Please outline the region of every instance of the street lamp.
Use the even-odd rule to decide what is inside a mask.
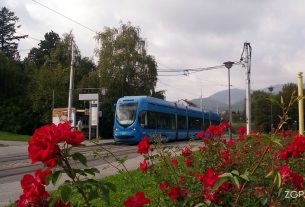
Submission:
[[[273,124],[272,109],[272,102],[270,99],[270,102],[271,106],[270,104],[271,109],[270,112],[271,110],[270,115],[270,120],[271,128],[271,132],[273,132]],[[270,86],[269,88],[268,86],[268,89],[272,96],[272,92],[274,88],[275,87]]]
[[[232,120],[231,105],[231,101],[230,86],[231,86],[230,83],[230,68],[233,66],[234,62],[228,61],[223,63],[224,65],[228,70],[228,84],[229,100],[229,123],[231,127],[229,129],[229,137],[231,141],[232,138],[232,133],[231,129],[232,125]]]

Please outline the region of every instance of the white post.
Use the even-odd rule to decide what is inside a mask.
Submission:
[[[72,110],[72,100],[73,102],[72,97],[73,99],[72,95],[73,85],[74,72],[73,68],[74,58],[74,54],[73,37],[71,40],[71,56],[70,73],[70,77],[69,90],[68,107],[68,120],[71,126],[72,122],[72,116],[71,118]],[[74,127],[73,125],[72,127]]]
[[[96,134],[96,139],[99,139],[99,96],[97,99],[97,119]]]
[[[91,129],[92,125],[91,127],[92,123],[92,102],[90,99],[89,104],[89,139],[91,142]]]
[[[246,115],[247,131],[247,135],[249,135],[251,131],[251,95],[250,82],[251,64],[251,55],[252,49],[249,42],[248,44],[247,42],[245,43],[244,43],[246,51],[246,85],[247,83],[246,90]]]

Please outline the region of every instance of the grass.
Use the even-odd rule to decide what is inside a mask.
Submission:
[[[146,197],[150,198],[151,202],[150,206],[154,206],[154,204],[158,206],[159,200],[162,192],[159,190],[159,186],[156,183],[151,176],[145,173],[143,174],[138,170],[134,170],[127,173],[121,173],[101,179],[101,181],[105,182],[109,182],[115,185],[116,189],[116,192],[110,191],[110,204],[103,203],[99,203],[101,204],[97,206],[106,207],[110,206],[115,207],[119,207],[123,206],[123,202],[128,199],[129,196],[134,196],[138,192],[144,192],[145,196]],[[80,194],[75,193],[72,197],[71,202],[77,205],[82,207]],[[52,192],[51,194],[54,196],[60,196],[60,190],[62,186],[60,186],[58,190]]]
[[[30,139],[30,136],[28,135],[22,135],[16,134],[9,132],[0,131],[0,140],[7,141],[26,141]]]

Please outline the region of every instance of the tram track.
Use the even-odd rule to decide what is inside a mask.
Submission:
[[[100,144],[87,146],[77,147],[72,150],[72,153],[77,152],[81,152],[87,157],[87,161],[88,167],[92,167],[107,164],[108,161],[112,163],[116,161],[113,155],[119,158],[126,156],[128,157],[128,159],[138,156],[137,151],[137,147],[134,145],[128,145],[120,144],[108,143],[106,144]],[[37,169],[44,167],[41,163],[30,164],[31,162],[26,153],[10,156],[0,157],[0,184],[16,181],[20,180],[23,175],[29,173],[33,173]],[[171,142],[164,144],[170,147],[181,147],[186,145],[189,141],[183,141],[181,142]],[[82,164],[73,160],[72,165],[75,168],[85,168]],[[95,158],[93,154],[95,150],[100,150],[99,158]],[[103,157],[108,160],[106,161],[103,158]]]
[[[116,148],[108,149],[113,155],[112,155],[108,152],[105,151],[100,153],[100,158],[96,158],[92,155],[87,152],[93,152],[91,146],[90,148],[86,150],[82,150],[83,154],[84,153],[87,158],[87,162],[89,167],[97,166],[98,165],[107,164],[107,162],[102,158],[104,157],[110,162],[115,162],[115,158],[112,157],[114,154],[116,157],[121,158],[127,155],[130,159],[132,154],[134,154],[135,155],[131,157],[133,157],[137,156],[136,152],[135,147],[129,148]],[[29,161],[23,165],[19,166],[13,165],[1,165],[0,174],[0,184],[4,183],[7,181],[11,181],[15,176],[15,178],[19,178],[15,180],[18,180],[20,179],[22,175],[29,173],[33,173],[36,169],[42,168],[44,166],[40,163],[34,164],[30,164],[30,161],[27,159],[23,161]],[[75,168],[82,168],[85,167],[78,162],[74,161],[70,164]],[[77,152],[79,152],[78,149]]]

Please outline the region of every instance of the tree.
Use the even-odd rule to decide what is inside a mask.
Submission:
[[[9,57],[11,57],[16,60],[19,60],[19,54],[17,50],[18,46],[18,42],[19,40],[27,37],[27,35],[23,35],[19,36],[15,35],[16,31],[16,28],[20,28],[22,26],[20,25],[16,25],[16,24],[19,20],[19,18],[13,14],[15,13],[10,11],[5,7],[2,7],[0,11],[0,48],[3,52],[3,53]]]
[[[99,78],[99,86],[107,89],[106,96],[103,98],[102,103],[103,114],[102,127],[101,131],[103,136],[108,137],[112,136],[113,118],[114,118],[113,105],[117,100],[119,98],[123,96],[142,95],[147,95],[149,96],[154,95],[161,98],[164,97],[164,92],[155,92],[155,88],[157,80],[157,67],[156,62],[153,56],[147,54],[146,49],[146,43],[144,39],[140,37],[140,27],[134,27],[129,23],[127,24],[121,24],[119,28],[106,28],[104,32],[99,33],[96,38],[100,43],[100,47],[98,53],[99,60],[96,72],[96,74]]]
[[[120,28],[107,28],[104,32],[97,34],[97,39],[101,44],[99,52],[99,63],[97,67],[101,82],[101,85],[108,89],[108,94],[116,98],[126,95],[153,95],[157,79],[157,74],[156,63],[153,57],[147,54],[145,41],[140,36],[140,28],[131,26],[129,22],[128,24],[121,24]]]
[[[36,64],[38,68],[42,66],[44,63],[48,55],[50,55],[51,50],[55,48],[58,43],[60,42],[60,38],[58,34],[52,31],[50,32],[45,34],[44,37],[45,39],[41,41],[40,42],[38,48],[35,47],[31,49],[28,55],[28,59],[32,61]]]
[[[270,110],[270,94],[266,93],[268,92],[260,91],[254,91],[252,94],[252,109],[253,121],[255,129],[265,132],[269,132],[271,127]]]
[[[54,48],[50,50],[49,54],[45,55],[44,60],[41,67],[34,72],[31,81],[29,89],[29,94],[32,105],[32,109],[35,113],[39,114],[39,120],[40,124],[47,124],[51,122],[51,115],[53,99],[52,95],[54,90],[54,107],[66,107],[68,99],[69,79],[70,70],[71,52],[71,41],[74,36],[70,33],[64,35],[55,46]],[[81,58],[80,54],[77,49],[76,45],[76,51],[74,54],[74,58],[76,61],[75,67],[78,67]]]

